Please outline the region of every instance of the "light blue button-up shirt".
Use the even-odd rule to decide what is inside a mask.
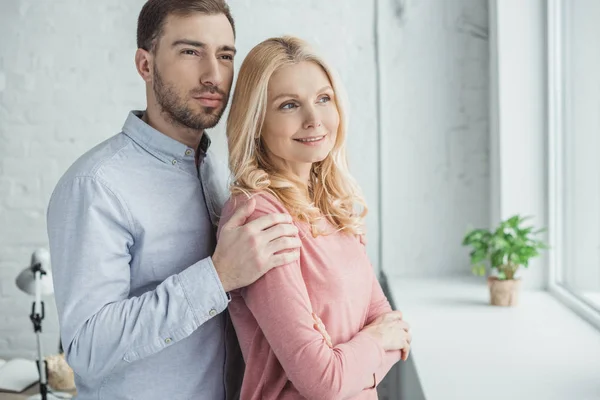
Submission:
[[[141,112],[131,112],[127,119],[122,132],[95,147],[76,161],[60,180],[52,195],[48,210],[48,229],[56,299],[60,320],[61,338],[68,362],[74,371],[79,399],[143,399],[147,400],[222,399],[235,397],[239,376],[240,355],[226,310],[228,299],[210,258],[215,248],[215,233],[221,208],[227,196],[225,166],[216,161],[208,146],[210,142],[205,134],[200,147],[200,168],[195,163],[195,151],[150,127],[141,118]],[[226,372],[233,372],[232,380]]]

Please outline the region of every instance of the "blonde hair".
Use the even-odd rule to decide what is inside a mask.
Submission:
[[[345,147],[346,125],[342,92],[331,68],[303,40],[293,37],[286,36],[265,40],[250,51],[241,66],[227,122],[227,135],[229,151],[229,165],[233,176],[231,188],[232,195],[243,194],[249,197],[254,193],[266,191],[275,196],[285,207],[295,219],[309,223],[314,236],[324,234],[318,227],[319,220],[326,218],[337,230],[355,234],[363,234],[363,222],[367,208],[358,186],[348,171]],[[261,134],[267,109],[268,84],[273,73],[283,67],[302,62],[313,62],[322,68],[330,80],[334,93],[340,122],[334,147],[323,161],[313,163],[309,186],[294,175],[278,169],[270,160],[263,144]]]

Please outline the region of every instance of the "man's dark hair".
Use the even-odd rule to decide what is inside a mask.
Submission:
[[[163,32],[165,21],[169,15],[183,16],[187,16],[197,12],[211,15],[224,14],[230,22],[235,38],[235,24],[228,5],[225,0],[150,0],[146,2],[141,11],[138,19],[137,34],[137,47],[149,51],[154,51],[155,47]]]

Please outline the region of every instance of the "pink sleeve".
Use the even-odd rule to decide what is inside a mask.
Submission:
[[[270,346],[294,387],[306,398],[332,399],[345,398],[359,393],[364,389],[365,379],[382,364],[385,352],[381,346],[367,334],[359,332],[348,342],[332,348],[328,347],[321,334],[313,328],[314,322],[309,298],[299,263],[295,262],[284,266],[273,269],[247,288],[242,289],[241,294],[265,336]],[[254,219],[264,214],[286,212],[277,201],[262,196],[257,199],[257,209],[250,219]]]
[[[372,284],[371,302],[367,319],[366,326],[379,316],[388,312],[393,311],[379,283],[375,273],[373,273]],[[401,353],[399,349],[394,351],[386,351],[384,358],[382,363],[376,371],[375,374],[376,385],[378,385],[394,364],[398,362],[401,358]]]

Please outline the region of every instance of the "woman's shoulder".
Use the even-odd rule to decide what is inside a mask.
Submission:
[[[263,190],[258,192],[250,193],[239,193],[232,195],[226,203],[223,209],[223,218],[228,220],[233,213],[238,209],[246,205],[250,200],[255,202],[254,212],[252,213],[253,219],[261,215],[276,213],[289,213],[288,211],[278,198],[272,193]]]

